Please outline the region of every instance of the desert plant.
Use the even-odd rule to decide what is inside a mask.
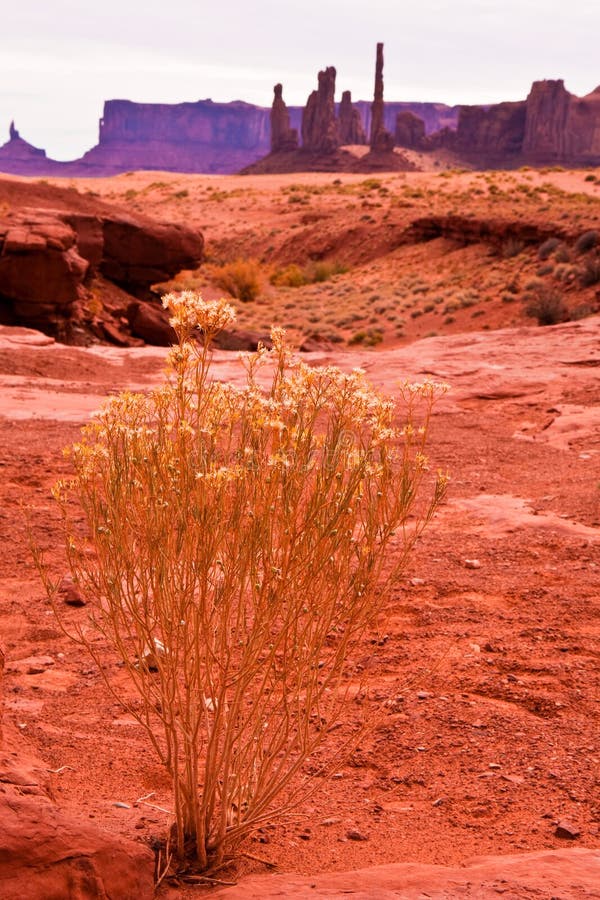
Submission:
[[[383,341],[383,334],[380,329],[372,328],[367,330],[361,330],[357,332],[349,338],[348,343],[351,346],[362,344],[363,346],[370,347],[375,346]]]
[[[328,280],[335,275],[347,273],[348,268],[337,261],[313,261],[308,263],[302,268],[296,264],[291,264],[282,269],[276,269],[270,276],[270,283],[276,286],[299,287],[307,284],[322,283]]]
[[[536,284],[535,288],[525,297],[526,303],[524,311],[526,315],[537,319],[539,325],[544,326],[553,325],[565,321],[568,317],[568,310],[560,292],[541,284]]]
[[[593,249],[597,246],[599,239],[599,233],[595,230],[588,230],[580,235],[573,246],[577,253],[586,253]]]
[[[547,260],[550,256],[561,244],[560,238],[552,237],[545,240],[540,246],[538,250],[538,258],[543,261]]]
[[[591,254],[585,258],[583,265],[579,272],[579,279],[582,286],[587,287],[595,285],[600,282],[600,254],[596,253],[595,254]]]
[[[234,261],[218,265],[212,265],[207,267],[208,274],[214,283],[233,297],[243,302],[254,301],[261,293],[261,271],[259,263],[255,260],[239,258]]]
[[[300,268],[297,264],[291,264],[282,269],[278,269],[271,274],[270,279],[270,283],[276,286],[299,287],[307,284],[308,280],[304,270]]]
[[[424,450],[431,408],[439,388],[435,384],[403,385],[397,402],[378,395],[358,369],[346,375],[334,368],[310,368],[291,357],[281,330],[272,329],[273,349],[243,356],[244,378],[241,388],[210,379],[210,341],[232,319],[234,313],[226,302],[208,303],[189,292],[163,298],[180,343],[168,354],[173,373],[163,386],[146,395],[125,393],[112,399],[71,450],[74,477],[53,491],[63,513],[68,561],[76,584],[89,600],[90,619],[73,634],[94,658],[114,695],[144,727],[173,784],[175,820],[173,842],[179,861],[190,860],[204,873],[217,871],[238,853],[241,841],[260,824],[292,807],[328,765],[318,751],[359,682],[347,663],[349,652],[375,623],[390,584],[401,574],[412,546],[443,496],[446,478],[429,476]],[[107,647],[117,654],[138,697],[137,703],[124,699],[121,681],[113,683]],[[83,508],[88,536],[82,537],[71,499]],[[57,590],[41,567],[50,597]]]

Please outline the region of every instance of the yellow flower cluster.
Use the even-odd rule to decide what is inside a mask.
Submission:
[[[163,296],[162,301],[164,308],[169,310],[172,315],[169,320],[171,325],[178,333],[190,334],[194,329],[199,328],[208,338],[213,336],[235,321],[236,315],[235,309],[222,298],[216,301],[205,301],[199,293],[190,290],[177,293],[169,293]]]

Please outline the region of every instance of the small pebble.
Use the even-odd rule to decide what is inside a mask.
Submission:
[[[578,839],[581,833],[579,829],[571,823],[567,821],[562,821],[557,824],[555,832],[556,837],[572,840]]]
[[[359,831],[355,829],[351,829],[346,832],[346,839],[354,841],[366,841],[370,838]]]
[[[465,559],[464,562],[465,567],[469,569],[477,569],[481,568],[481,562],[477,559]]]

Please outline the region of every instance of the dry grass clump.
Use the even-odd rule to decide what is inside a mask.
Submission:
[[[276,269],[270,276],[270,283],[275,286],[294,287],[300,287],[308,284],[321,283],[327,281],[335,275],[347,273],[348,268],[337,261],[313,261],[302,267],[293,263],[281,269]]]
[[[150,394],[126,393],[112,399],[71,450],[74,477],[54,490],[64,518],[67,554],[74,580],[89,600],[90,620],[73,635],[95,659],[115,696],[143,727],[172,781],[175,817],[171,847],[180,868],[191,863],[200,871],[214,874],[239,854],[242,840],[263,822],[283,816],[333,762],[319,751],[362,677],[348,666],[349,654],[377,619],[389,586],[402,573],[409,552],[445,493],[445,477],[429,475],[424,449],[431,407],[441,387],[430,383],[401,386],[397,400],[382,397],[370,387],[359,369],[345,375],[336,368],[310,368],[291,357],[281,330],[272,329],[273,348],[242,356],[245,378],[241,388],[213,380],[210,369],[210,340],[231,321],[235,314],[226,302],[205,303],[197,294],[165,296],[180,343],[170,352],[171,378]],[[111,676],[109,649],[121,659],[137,700],[129,702]],[[88,532],[82,537],[72,500],[83,510]],[[44,575],[51,597],[55,588]]]
[[[243,302],[249,302],[254,300],[260,295],[262,287],[262,274],[260,264],[254,259],[239,258],[233,261],[219,265],[207,265],[207,271],[212,281],[216,286],[225,291],[231,296]]]

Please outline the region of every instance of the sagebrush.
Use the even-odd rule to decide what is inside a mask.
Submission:
[[[242,384],[223,384],[210,376],[210,342],[235,314],[225,302],[205,303],[196,293],[165,297],[180,343],[168,354],[173,375],[159,388],[147,394],[124,393],[112,399],[71,450],[74,476],[54,489],[64,517],[67,555],[74,580],[89,600],[90,617],[74,635],[97,661],[115,695],[142,725],[172,781],[175,819],[173,843],[179,862],[192,859],[200,870],[213,873],[234,858],[248,832],[296,804],[317,772],[327,770],[327,754],[319,751],[358,682],[348,663],[350,651],[376,621],[389,587],[403,570],[409,551],[444,495],[446,477],[430,473],[424,448],[432,405],[440,388],[434,384],[402,385],[395,400],[378,395],[358,370],[345,374],[335,368],[310,368],[291,357],[280,329],[272,332],[273,349],[242,356]],[[139,699],[129,703],[111,680],[110,652],[121,660]],[[81,507],[85,515],[87,535],[71,523]]]

